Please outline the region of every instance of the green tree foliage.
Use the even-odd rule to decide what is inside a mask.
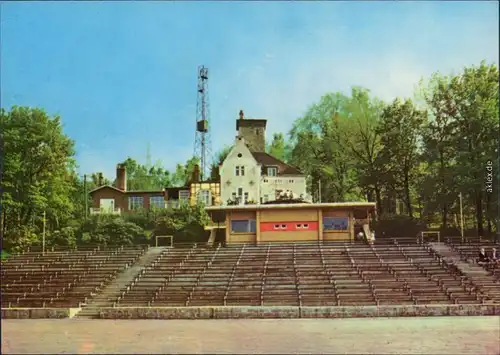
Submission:
[[[367,198],[376,202],[379,215],[388,220],[396,213],[412,218],[416,217],[432,228],[440,225],[443,230],[457,227],[459,219],[459,193],[463,195],[465,228],[475,228],[478,234],[493,232],[498,221],[498,186],[500,174],[498,164],[498,67],[484,63],[466,68],[462,72],[448,76],[435,74],[426,82],[421,82],[420,90],[423,106],[418,106],[410,100],[396,99],[388,105],[370,94],[367,89],[353,88],[349,95],[338,93],[326,94],[306,112],[304,116],[296,120],[290,132],[291,153],[290,161],[308,174],[311,179],[309,188],[317,200],[320,184],[322,201],[342,201]],[[277,146],[281,147],[281,139],[277,139]]]
[[[0,110],[0,124],[2,133],[3,173],[1,184],[3,188],[1,226],[4,239],[3,243],[9,247],[22,246],[35,237],[41,231],[43,210],[47,212],[47,224],[50,229],[60,228],[73,218],[75,210],[74,201],[71,197],[75,190],[74,182],[75,178],[73,157],[74,151],[74,144],[63,132],[60,118],[47,115],[43,110],[25,107],[13,107],[10,111]]]
[[[474,224],[479,234],[483,234],[485,221],[489,234],[493,229],[494,224],[498,222],[498,175],[489,189],[486,180],[488,173],[487,166],[498,174],[498,134],[499,127],[498,116],[498,68],[494,65],[488,65],[483,61],[479,66],[466,68],[462,73],[450,76],[434,75],[427,84],[422,83],[422,95],[429,113],[429,123],[423,131],[424,150],[422,155],[424,160],[428,165],[427,175],[421,190],[431,213],[438,207],[441,214],[441,226],[447,228],[450,218],[456,222],[458,211],[458,194],[462,192],[466,211],[474,214]]]
[[[82,228],[80,232],[80,244],[101,245],[131,245],[138,241],[143,239],[145,231],[135,223],[126,220],[120,217],[110,216],[98,216],[90,219]]]
[[[266,149],[269,154],[278,159],[285,162],[288,162],[291,152],[291,147],[286,140],[283,133],[274,133],[271,143],[267,145]]]
[[[186,186],[191,180],[195,165],[199,163],[197,158],[191,158],[184,164],[177,164],[175,172],[173,173],[163,167],[160,162],[158,162],[151,166],[141,164],[132,158],[130,157],[121,163],[125,166],[127,173],[127,190],[148,191],[161,190],[167,187],[179,187]]]
[[[381,138],[381,142],[383,147],[380,153],[381,157],[380,161],[384,166],[384,173],[386,186],[387,190],[395,192],[396,196],[402,199],[406,205],[409,217],[413,219],[412,192],[412,181],[415,181],[418,172],[419,162],[419,155],[417,147],[419,135],[426,119],[426,112],[417,109],[411,100],[402,101],[397,99],[392,103],[384,108],[377,130]]]
[[[199,242],[206,241],[208,237],[208,233],[204,230],[204,226],[208,223],[209,218],[202,204],[193,206],[187,205],[183,205],[178,209],[173,209],[167,210],[160,216],[156,220],[154,233],[158,235],[173,235],[175,243],[182,242]]]

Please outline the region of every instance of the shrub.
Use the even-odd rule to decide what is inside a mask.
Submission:
[[[425,223],[417,219],[412,219],[407,216],[402,215],[398,215],[386,214],[387,215],[382,215],[378,221],[374,222],[372,227],[375,231],[378,240],[385,237],[395,238],[408,237],[414,237],[418,236],[421,232],[427,230]]]

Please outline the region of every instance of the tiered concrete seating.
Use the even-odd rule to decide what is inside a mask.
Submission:
[[[45,252],[45,254],[32,252],[10,259],[2,264],[2,307],[77,307],[89,298],[127,266],[133,264],[144,251],[143,247],[135,248],[106,248],[86,250]]]
[[[121,295],[115,302],[121,306],[146,306],[152,302],[154,297],[161,291],[166,284],[169,277],[173,276],[178,271],[178,267],[197,249],[194,245],[191,249],[183,248],[168,249],[165,253],[161,254],[158,260],[154,262],[147,268],[123,291]]]
[[[252,246],[246,246],[239,259],[239,263],[232,272],[226,291],[224,298],[224,305],[242,305],[259,306],[263,304],[262,291],[264,284],[263,278],[267,271],[267,267],[269,263],[271,246],[262,246],[258,247]]]
[[[297,272],[300,296],[302,305],[307,306],[335,306],[338,302],[335,286],[331,273],[328,269],[322,253],[323,249],[315,244],[307,245],[298,246],[295,251],[296,268]]]
[[[153,298],[152,305],[159,306],[183,306],[188,305],[189,297],[195,286],[197,286],[200,280],[200,278],[213,261],[217,251],[213,249],[193,249],[194,252],[183,262],[180,264],[171,276],[169,276],[164,286],[161,287]]]
[[[299,305],[299,297],[295,272],[293,246],[289,245],[276,245],[269,248],[269,258],[266,269],[264,274],[262,290],[262,303],[264,306],[273,305]]]
[[[274,244],[254,246],[204,248],[196,247],[167,249],[153,262],[142,270],[132,283],[123,288],[121,296],[116,299],[115,306],[178,306],[231,305],[254,306],[285,305],[290,306],[416,304],[478,303],[500,299],[500,285],[490,276],[467,277],[455,265],[449,265],[431,248],[411,238],[403,243],[399,240],[377,241],[374,246],[363,243],[332,243]],[[115,248],[49,252],[44,255],[33,251],[10,259],[2,263],[2,306],[23,307],[58,307],[77,306],[96,293],[128,264],[132,265],[144,251],[140,248]],[[139,263],[138,270],[144,267]]]
[[[500,244],[491,240],[487,240],[478,237],[474,238],[465,238],[464,243],[462,243],[462,237],[453,237],[451,238],[447,238],[446,242],[454,250],[459,253],[462,259],[474,264],[475,264],[478,253],[481,248],[484,248],[489,255],[491,249],[495,247],[500,253]],[[485,296],[485,300],[491,302],[500,303],[500,265],[492,263],[483,266],[482,267],[491,274],[489,275],[476,275],[470,278],[471,283],[475,286],[480,294]]]
[[[421,293],[420,302],[428,297],[429,301],[424,303],[448,303],[451,299],[451,303],[459,303],[463,304],[480,302],[477,293],[473,289],[471,282],[455,267],[440,260],[439,256],[434,254],[430,249],[425,246],[409,245],[399,245],[395,246],[405,258],[409,261],[411,266],[415,267],[429,280],[424,283],[434,283],[433,287],[427,287]]]
[[[362,278],[367,280],[373,291],[375,299],[378,305],[397,304],[414,304],[415,300],[409,291],[407,283],[403,280],[397,277],[395,269],[399,266],[397,260],[390,259],[387,262],[386,254],[379,251],[372,247],[356,247],[350,250],[350,254],[353,258],[361,273]]]
[[[337,305],[375,305],[376,301],[373,291],[369,283],[363,278],[361,270],[359,270],[351,252],[355,248],[359,246],[355,244],[350,245],[326,245],[322,247],[322,255],[326,265],[326,269],[330,274],[333,280],[335,286],[337,301]],[[364,244],[360,247],[366,247]]]
[[[223,304],[232,276],[239,264],[245,249],[244,246],[239,248],[232,248],[224,252],[218,254],[210,265],[200,277],[199,281],[192,291],[188,301],[188,305],[197,306],[203,306],[209,304]]]

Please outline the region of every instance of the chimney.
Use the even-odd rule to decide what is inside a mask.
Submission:
[[[243,110],[240,110],[239,113],[239,119],[242,120],[244,119],[244,114]]]
[[[104,173],[100,172],[98,174],[98,187],[104,186],[103,185],[103,174]]]
[[[220,166],[214,166],[213,171],[214,178],[218,181],[220,181]]]
[[[118,164],[116,170],[116,188],[123,191],[127,191],[127,180],[126,167],[122,164]]]
[[[200,168],[198,164],[197,163],[194,167],[192,175],[192,182],[195,183],[201,182],[200,181]]]

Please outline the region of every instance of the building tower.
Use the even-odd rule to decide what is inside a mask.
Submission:
[[[198,69],[197,107],[196,116],[196,127],[194,153],[194,156],[199,159],[200,167],[200,181],[206,180],[209,176],[209,171],[212,160],[211,143],[209,121],[210,116],[209,107],[208,84],[208,69],[201,65]]]

